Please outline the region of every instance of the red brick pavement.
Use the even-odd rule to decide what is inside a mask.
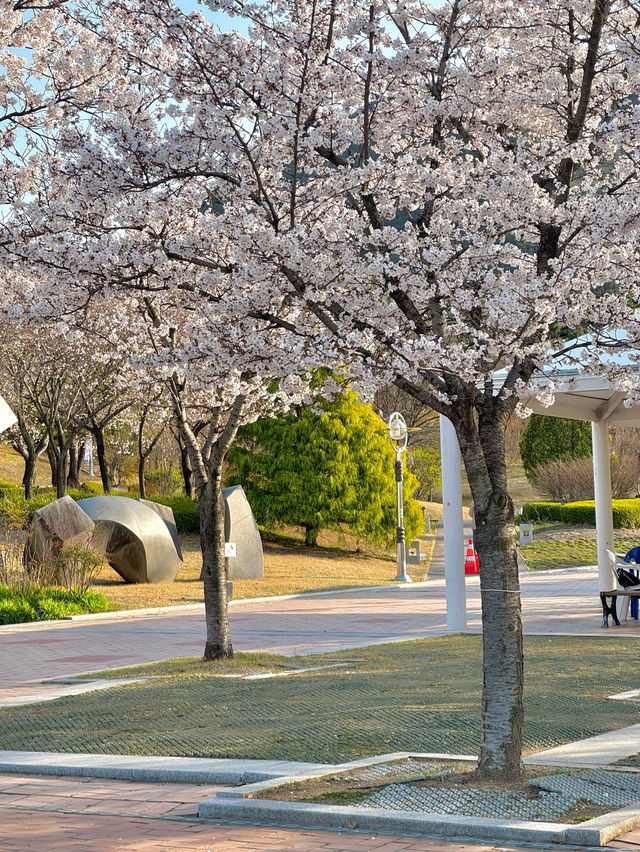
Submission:
[[[70,852],[74,850],[97,852],[247,852],[397,852],[520,852],[522,847],[494,843],[454,842],[437,839],[375,835],[367,833],[213,824],[189,818],[197,812],[197,803],[221,788],[211,785],[158,784],[84,778],[7,775],[0,775],[0,849],[4,852]],[[640,850],[640,832],[634,832],[610,846],[631,850]],[[580,852],[568,847],[553,847],[568,852]]]

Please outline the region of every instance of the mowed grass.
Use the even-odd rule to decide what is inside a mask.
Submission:
[[[536,533],[534,530],[534,541],[530,544],[520,548],[530,570],[547,570],[597,564],[597,551],[595,539],[579,538],[567,540],[536,541]],[[636,545],[640,543],[640,539],[636,535],[615,538],[614,547],[616,551],[624,553]]]
[[[0,749],[244,758],[285,759],[334,762],[396,750],[477,754],[481,742],[480,699],[482,676],[481,636],[462,635],[384,645],[286,661],[252,655],[246,666],[238,653],[237,667],[282,670],[279,666],[303,664],[309,666],[346,662],[347,666],[259,680],[215,676],[230,673],[227,663],[219,665],[185,661],[137,668],[134,672],[157,675],[149,680],[36,705],[0,709]],[[629,662],[640,655],[640,640],[578,637],[525,637],[525,751],[535,751],[640,722],[640,705],[610,700],[606,696],[637,687],[636,671]]]
[[[264,577],[260,579],[234,581],[234,599],[241,599],[363,586],[382,585],[396,582],[396,564],[394,559],[383,555],[384,551],[373,549],[359,551],[342,549],[338,546],[353,544],[334,533],[327,533],[323,540],[335,543],[331,546],[307,548],[300,544],[282,544],[264,543]],[[106,567],[92,582],[92,589],[104,594],[116,610],[201,603],[203,599],[203,587],[200,579],[201,555],[198,536],[184,534],[181,538],[184,563],[173,583],[126,584],[113,569]],[[415,581],[426,579],[435,536],[431,536],[421,549],[430,557],[419,566],[410,566],[410,574]]]

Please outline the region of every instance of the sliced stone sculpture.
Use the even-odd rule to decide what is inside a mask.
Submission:
[[[176,550],[181,560],[183,559],[175,518],[171,507],[155,502],[144,499],[140,499],[140,503],[147,506],[159,515],[164,522],[170,534],[176,548]]]
[[[95,523],[95,531],[90,545],[92,549],[105,555],[109,563],[125,581],[133,583],[173,581],[181,564],[181,560],[167,525],[156,511],[139,501],[119,496],[96,496],[79,501],[77,505]]]
[[[225,503],[225,541],[236,545],[236,555],[228,558],[228,580],[262,578],[264,574],[264,564],[262,542],[251,508],[241,485],[235,485],[221,490]]]
[[[65,496],[42,507],[35,512],[31,533],[27,547],[27,557],[42,560],[47,559],[51,552],[67,547],[88,548],[95,532],[95,524],[85,511],[69,496]]]

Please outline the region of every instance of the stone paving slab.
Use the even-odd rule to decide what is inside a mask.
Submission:
[[[332,769],[327,764],[309,763],[279,760],[238,760],[174,757],[136,756],[104,754],[90,754],[6,751],[0,751],[0,773],[26,773],[59,776],[77,775],[86,777],[193,784],[201,783],[231,784],[260,782],[284,776],[294,777]],[[358,761],[358,766],[379,760],[375,758]]]
[[[531,766],[600,767],[613,764],[622,759],[640,752],[640,724],[638,724],[556,747],[524,757],[524,765]]]

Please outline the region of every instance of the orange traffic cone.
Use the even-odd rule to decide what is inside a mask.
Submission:
[[[465,558],[465,564],[464,566],[465,574],[475,574],[479,572],[479,566],[477,562],[477,556],[474,549],[471,537],[469,540]]]

